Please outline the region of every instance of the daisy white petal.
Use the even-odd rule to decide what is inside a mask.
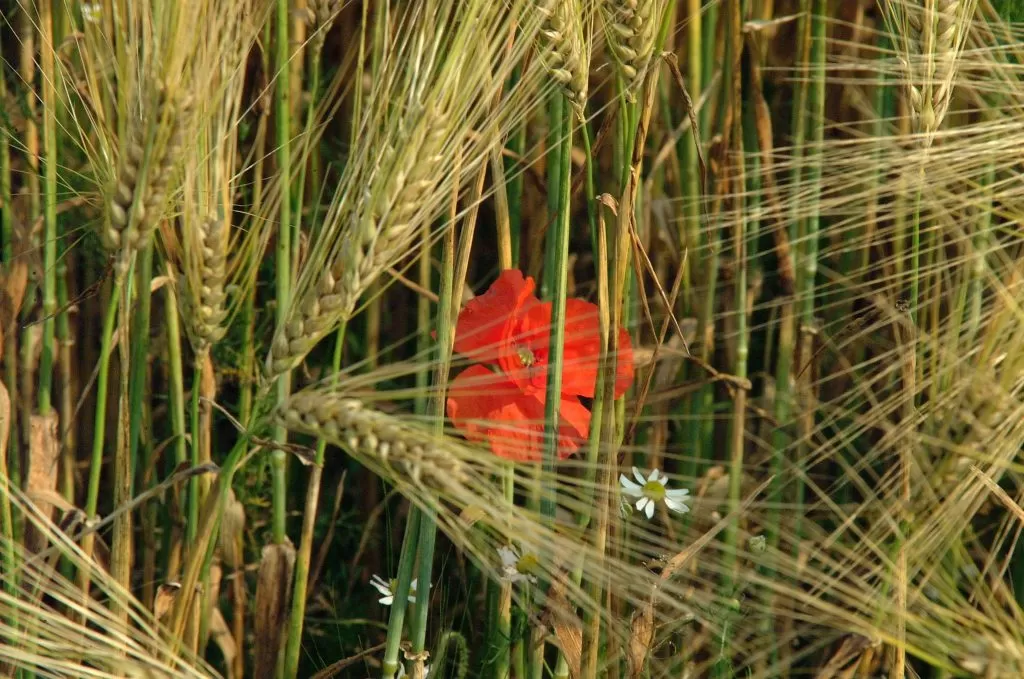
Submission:
[[[644,509],[650,501],[646,496],[642,496],[635,504],[637,511],[644,511]]]
[[[503,568],[514,567],[519,557],[513,548],[506,546],[496,548]]]
[[[635,483],[623,474],[620,474],[619,479],[623,492],[637,497],[642,494],[642,486]]]
[[[390,583],[377,575],[373,575],[371,578],[370,584],[382,594],[387,595],[392,593],[391,590]]]
[[[638,468],[634,466],[632,470],[634,477],[641,486],[645,484],[647,480],[641,473]]]
[[[655,482],[659,480],[659,469],[654,468],[648,478],[648,482]],[[664,485],[664,482],[661,483]]]
[[[665,500],[666,506],[672,511],[677,513],[684,514],[689,512],[689,507],[684,503],[666,496]]]
[[[654,509],[655,502],[649,499],[645,511],[646,515],[649,520],[653,518]]]
[[[684,488],[680,489],[666,489],[665,493],[667,498],[670,498],[677,501],[686,499],[689,495],[689,490]]]

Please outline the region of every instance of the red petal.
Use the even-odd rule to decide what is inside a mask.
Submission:
[[[580,299],[567,299],[566,312],[562,389],[563,395],[573,395],[593,397],[600,361],[600,325],[597,305]]]
[[[501,272],[498,278],[485,293],[469,301],[460,313],[457,321],[454,344],[454,350],[476,361],[485,362],[497,362],[499,348],[506,334],[509,322],[514,319],[519,309],[532,298],[535,285],[531,277],[524,277],[520,271],[509,269]]]
[[[542,456],[544,433],[544,402],[536,397],[524,393],[503,375],[493,372],[482,366],[472,366],[458,375],[450,384],[447,411],[454,425],[470,440],[488,442],[496,456],[515,461],[540,461]],[[559,433],[559,457],[564,458],[572,455],[587,438],[590,413],[576,398],[562,400]]]
[[[581,404],[576,397],[563,398],[560,404],[559,457],[563,459],[573,454],[588,439],[591,413],[586,407]]]

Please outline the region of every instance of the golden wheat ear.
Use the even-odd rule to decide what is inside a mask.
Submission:
[[[63,89],[64,103],[74,122],[70,129],[88,161],[87,175],[105,205],[100,233],[103,244],[118,257],[122,272],[135,252],[148,243],[160,221],[175,213],[183,168],[197,164],[197,145],[191,143],[205,126],[208,113],[205,102],[222,98],[224,83],[237,76],[270,4],[265,0],[247,0],[231,5],[213,0],[157,6],[151,3],[117,1],[89,15],[82,25],[82,39],[74,41],[72,57],[58,60],[64,81],[77,83],[77,87]],[[121,39],[109,40],[116,33]]]
[[[627,96],[634,99],[645,78],[654,51],[658,28],[666,3],[662,0],[602,0],[598,3],[600,8],[606,43],[613,57],[615,65],[624,83]]]
[[[903,68],[911,113],[918,131],[925,135],[928,144],[941,125],[949,107],[961,56],[971,27],[977,0],[923,0],[919,2],[889,0],[884,3],[886,21],[897,42],[897,56]]]

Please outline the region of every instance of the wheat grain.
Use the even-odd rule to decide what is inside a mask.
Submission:
[[[661,4],[656,0],[605,0],[600,3],[607,42],[625,86],[626,96],[632,101],[644,78],[655,46],[657,19],[661,13]]]

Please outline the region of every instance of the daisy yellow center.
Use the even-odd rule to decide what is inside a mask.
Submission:
[[[516,350],[517,355],[523,367],[532,367],[536,361],[536,358],[531,350],[527,347],[519,346]]]
[[[536,556],[528,552],[516,561],[516,569],[519,573],[526,574],[532,574],[540,564]]]
[[[663,500],[665,497],[665,487],[657,481],[647,481],[642,488],[642,492],[644,496],[656,502]]]

